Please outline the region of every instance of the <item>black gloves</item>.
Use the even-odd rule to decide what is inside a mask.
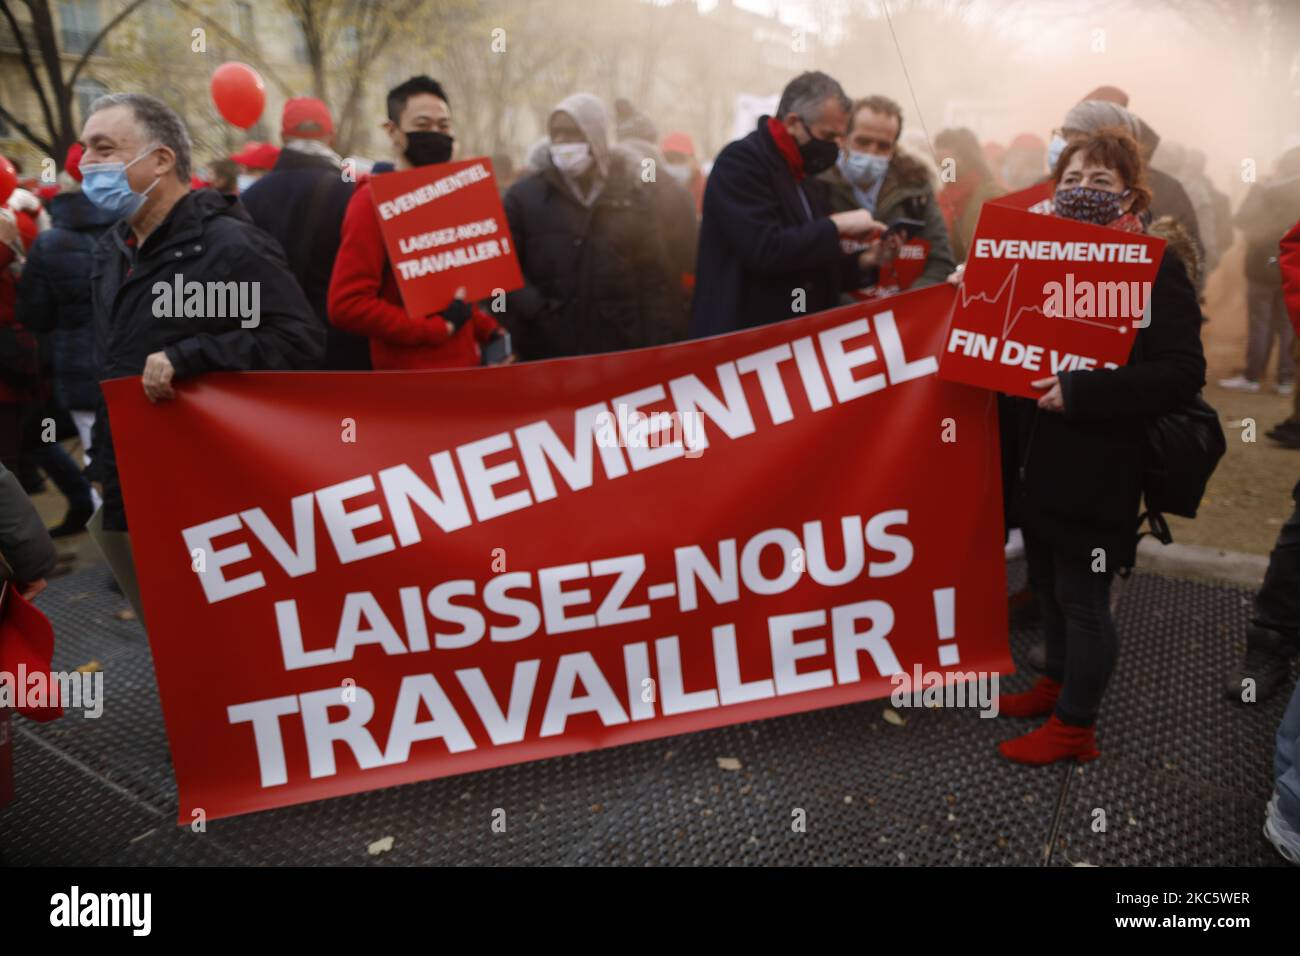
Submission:
[[[464,299],[455,298],[442,314],[443,318],[452,324],[457,333],[472,317],[472,308]]]

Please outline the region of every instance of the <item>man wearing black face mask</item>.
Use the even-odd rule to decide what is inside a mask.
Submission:
[[[334,326],[369,337],[372,364],[375,369],[419,369],[474,366],[480,364],[481,346],[502,333],[496,321],[476,306],[465,303],[463,288],[440,314],[413,317],[406,312],[387,255],[367,177],[358,182],[344,219],[339,250],[330,284],[328,300],[329,320]],[[438,82],[426,76],[415,76],[388,93],[388,121],[383,125],[393,145],[396,170],[400,171],[450,161],[454,148],[453,127],[446,93]]]
[[[867,254],[845,254],[840,237],[868,237],[886,228],[862,208],[831,214],[825,184],[814,177],[834,165],[849,121],[851,104],[840,85],[825,73],[809,72],[796,77],[783,91],[775,117],[761,117],[756,130],[722,150],[712,168],[704,196],[691,323],[692,336],[702,337],[773,322],[834,307],[841,291],[874,283],[875,268]]]

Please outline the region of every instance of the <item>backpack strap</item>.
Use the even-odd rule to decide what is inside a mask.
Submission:
[[[1136,527],[1138,543],[1144,537],[1149,535],[1160,541],[1162,545],[1167,545],[1173,542],[1172,534],[1164,517],[1161,513],[1149,510],[1139,516]],[[1144,521],[1149,524],[1149,530],[1145,531],[1141,530]]]

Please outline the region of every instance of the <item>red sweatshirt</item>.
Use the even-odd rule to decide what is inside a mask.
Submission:
[[[489,341],[499,328],[495,320],[473,304],[471,318],[452,336],[442,315],[412,318],[405,310],[383,241],[378,216],[372,199],[369,179],[359,182],[346,211],[328,294],[328,321],[341,329],[369,337],[372,365],[376,370],[441,368],[476,366],[480,363],[480,344]]]
[[[1299,221],[1281,241],[1279,260],[1282,278],[1285,301],[1290,320],[1296,331],[1296,335],[1300,337],[1300,222]]]

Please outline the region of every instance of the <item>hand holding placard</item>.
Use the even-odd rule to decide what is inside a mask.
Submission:
[[[387,253],[407,312],[414,317],[443,313],[456,290],[469,302],[521,288],[524,283],[489,158],[478,158],[458,162],[444,163],[375,176],[370,185]]]
[[[1150,236],[989,204],[982,209],[965,271],[949,279],[960,283],[940,364],[940,378],[1038,400],[1044,393],[1035,383],[1063,372],[1116,367],[1126,363],[1138,330],[1146,325],[1151,290],[1166,242]]]

